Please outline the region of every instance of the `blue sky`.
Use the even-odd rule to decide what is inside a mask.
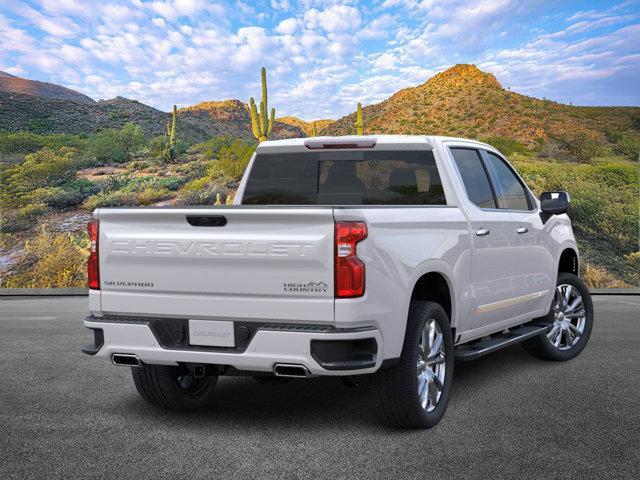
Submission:
[[[640,105],[640,1],[448,0],[373,0],[368,2],[311,0],[278,0],[242,1],[166,0],[162,1],[0,0],[0,70],[24,77],[61,84],[98,99],[125,96],[167,111],[174,102],[182,107],[203,101],[236,98],[246,101],[259,93],[259,69],[263,64],[268,70],[270,105],[276,107],[278,115],[295,115],[304,119],[335,118],[353,111],[358,100],[365,105],[381,101],[401,88],[420,84],[436,73],[458,63],[474,63],[482,69],[494,73],[503,86],[524,94],[580,105]]]

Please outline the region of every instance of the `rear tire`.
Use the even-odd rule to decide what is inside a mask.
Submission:
[[[521,343],[526,351],[538,358],[550,361],[566,361],[574,358],[585,348],[590,336],[594,319],[594,312],[590,292],[582,280],[575,275],[562,272],[558,275],[557,285],[552,306],[547,316],[538,319],[534,322],[548,325],[546,335],[540,335]]]
[[[218,380],[218,375],[210,375],[203,378],[196,379],[185,366],[172,366],[143,364],[141,367],[131,367],[134,383],[139,394],[146,402],[159,407],[176,410],[189,411],[201,409],[210,405],[214,395],[214,388]]]
[[[384,422],[390,425],[407,429],[430,428],[438,424],[445,413],[450,396],[453,376],[454,358],[453,340],[449,320],[441,305],[431,302],[416,301],[411,303],[408,317],[404,343],[399,361],[393,366],[374,373],[370,386],[373,404]]]

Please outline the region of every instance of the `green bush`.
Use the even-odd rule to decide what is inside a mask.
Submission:
[[[10,154],[15,153],[26,154],[35,152],[46,147],[54,150],[58,150],[63,147],[72,147],[81,152],[86,148],[87,140],[80,136],[76,135],[60,134],[40,135],[35,133],[22,131],[16,132],[12,132],[0,131],[0,153]]]
[[[498,136],[491,136],[489,137],[484,137],[482,140],[483,142],[493,146],[506,156],[509,156],[515,153],[523,155],[530,155],[531,153],[529,149],[525,145],[520,142],[516,140],[504,137]]]
[[[167,146],[166,135],[160,135],[158,136],[152,137],[149,141],[148,147],[150,155],[157,157],[163,156]]]
[[[537,196],[544,190],[567,190],[571,196],[570,216],[584,259],[592,264],[603,267],[621,277],[628,283],[634,285],[640,281],[640,273],[633,263],[624,259],[638,250],[638,212],[640,208],[640,199],[638,195],[639,182],[637,164],[625,161],[609,161],[593,164],[524,160],[520,157],[513,157],[513,161],[518,170]]]
[[[53,121],[48,117],[41,117],[39,118],[35,118],[29,121],[27,125],[27,129],[31,132],[39,134],[44,134],[48,133],[52,131],[54,126]]]
[[[257,144],[252,141],[242,140],[227,136],[216,136],[205,142],[193,146],[191,150],[196,153],[200,153],[211,159],[219,158],[222,155],[235,155],[238,159],[250,158]]]
[[[48,207],[62,209],[76,206],[82,203],[89,196],[95,194],[98,190],[97,185],[86,179],[76,179],[66,183],[59,187],[52,187],[36,189],[31,194],[31,200],[46,204]]]
[[[90,155],[102,162],[108,162],[112,161],[121,163],[126,161],[134,154],[138,152],[143,145],[144,139],[140,126],[128,122],[121,130],[111,129],[104,130],[93,135],[89,139],[88,151]]]
[[[35,153],[27,155],[23,163],[14,165],[0,172],[0,204],[4,207],[19,207],[29,203],[32,191],[41,188],[57,187],[74,179],[80,163],[76,158],[76,149],[64,147],[57,151],[45,148]]]
[[[640,160],[640,134],[622,134],[616,143],[615,147],[615,151],[620,154],[632,160]]]
[[[59,234],[49,233],[43,226],[38,235],[31,240],[27,241],[25,246],[26,256],[18,265],[17,271],[3,279],[2,287],[13,288],[45,288],[82,287],[86,286],[86,261],[89,249],[89,240],[86,234],[75,236],[68,234]]]
[[[101,192],[86,199],[83,204],[83,208],[91,211],[96,208],[103,207],[143,206],[152,204],[171,197],[172,193],[167,189],[147,188],[139,191],[125,191]]]
[[[588,162],[603,154],[603,149],[601,143],[598,139],[584,132],[577,132],[570,135],[565,135],[556,139],[560,144],[568,153],[571,159],[581,162]]]
[[[5,233],[12,233],[27,230],[35,226],[38,218],[36,217],[47,211],[47,206],[42,203],[31,203],[17,209],[11,209],[3,208],[0,218],[0,232]]]
[[[180,191],[175,201],[175,206],[190,206],[215,205],[218,193],[225,199],[230,190],[226,189],[221,189],[217,186],[211,185],[204,185],[197,189],[184,189]]]

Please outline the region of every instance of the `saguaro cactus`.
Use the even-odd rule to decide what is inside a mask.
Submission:
[[[311,124],[311,135],[312,137],[316,137],[317,135],[317,129],[316,124],[317,123],[313,122]]]
[[[177,108],[175,104],[173,107],[172,120],[166,124],[166,146],[167,156],[169,160],[175,160],[177,155],[176,142],[176,133],[175,133],[177,117]]]
[[[363,135],[363,120],[362,107],[360,102],[358,102],[357,107],[355,126],[356,128],[356,134],[359,135]]]
[[[259,106],[260,110],[258,113],[258,111],[253,97],[250,98],[250,111],[253,135],[261,142],[267,140],[271,133],[273,126],[275,115],[275,108],[272,108],[269,117],[267,117],[267,109],[268,111],[267,97],[266,68],[262,67],[261,71],[262,93],[262,99]]]

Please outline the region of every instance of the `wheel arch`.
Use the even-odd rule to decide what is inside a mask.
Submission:
[[[565,272],[563,273],[570,273],[579,276],[580,267],[579,262],[579,258],[577,250],[574,247],[570,246],[562,249],[558,262],[557,273]]]
[[[431,301],[440,304],[447,314],[451,326],[455,329],[454,319],[455,307],[453,286],[448,276],[442,272],[433,270],[422,274],[416,281],[412,290],[410,301]]]

